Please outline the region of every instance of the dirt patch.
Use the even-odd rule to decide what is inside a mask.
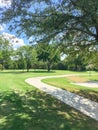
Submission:
[[[66,78],[73,82],[72,84],[83,86],[88,87],[94,88],[98,88],[98,82],[93,81],[89,81],[86,79],[82,77],[73,76],[69,76]]]
[[[72,76],[68,76],[67,79],[71,80],[73,82],[80,82],[81,83],[89,81],[88,80],[82,77]]]

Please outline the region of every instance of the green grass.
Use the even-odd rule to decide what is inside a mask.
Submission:
[[[57,87],[64,89],[68,91],[73,92],[80,95],[81,96],[83,96],[94,101],[98,102],[98,88],[90,88],[82,86],[72,84],[72,80],[68,79],[70,78],[64,77],[62,78],[55,78],[43,79],[42,81],[46,83],[54,86]],[[98,75],[90,75],[92,76],[86,75],[88,76],[77,76],[77,77],[85,79],[88,81],[98,81]],[[98,74],[97,72],[96,74]]]
[[[45,71],[35,71],[37,72],[30,71],[29,73],[20,71],[3,71],[5,72],[0,72],[0,130],[98,130],[98,122],[86,116],[65,104],[61,102],[53,97],[31,86],[24,82],[26,78],[41,76],[50,75],[57,75],[62,74],[75,73],[76,72],[60,71],[53,71],[49,73]]]
[[[12,88],[12,90],[16,89],[14,90],[24,91],[30,89],[30,86],[28,85],[24,82],[25,80],[26,79],[31,77],[46,76],[57,75],[68,74],[73,73],[77,73],[79,72],[64,71],[53,71],[49,72],[41,70],[40,71],[36,70],[37,71],[30,71],[28,74],[25,70],[24,72],[21,70],[7,70],[5,71],[1,71],[0,74],[0,91],[10,91]]]
[[[98,73],[96,73],[97,75],[93,75],[87,76],[89,75],[86,76],[82,76],[88,80],[93,81],[98,81],[98,77]]]

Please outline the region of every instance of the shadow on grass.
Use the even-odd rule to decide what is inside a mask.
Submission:
[[[74,91],[72,92],[75,93],[79,95],[89,99],[98,103],[98,91],[95,91],[88,89],[84,90]]]
[[[55,73],[57,72],[50,70],[52,71],[46,71],[48,70],[44,71],[45,70],[41,71],[42,70],[38,71],[40,70],[35,71],[37,70],[31,72],[36,73]]]
[[[72,108],[64,104],[52,97],[47,94],[37,90],[33,90],[23,94],[18,92],[4,93],[0,93],[0,130],[97,130],[98,128],[98,122],[86,116],[81,113],[76,111]]]
[[[98,82],[98,80],[92,80],[89,82]]]
[[[78,94],[78,95],[89,99],[98,103],[98,91],[96,91],[88,89],[84,89],[82,91],[82,89],[74,91],[76,90],[73,90],[71,91],[64,88],[62,88],[63,90],[70,91],[70,92]]]
[[[26,73],[56,73],[56,72],[51,70],[51,71],[48,72],[47,70],[37,70],[31,71],[31,70],[28,72],[25,70],[26,71],[20,70],[15,70],[11,71],[12,70],[8,71],[0,71],[1,74],[17,74]]]

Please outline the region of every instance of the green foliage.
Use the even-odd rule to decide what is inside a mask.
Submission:
[[[33,37],[31,42],[48,43],[51,41],[55,41],[58,46],[61,46],[61,51],[62,51],[67,54],[69,54],[73,52],[78,53],[81,51],[85,51],[85,54],[91,51],[91,47],[93,49],[97,47],[98,43],[98,0],[61,0],[63,1],[56,0],[56,2],[53,0],[28,0],[30,1],[24,0],[15,0],[17,1],[13,1],[11,6],[2,13],[2,18],[0,22],[8,22],[10,26],[9,27],[10,30],[14,29],[15,30],[16,29],[17,34],[20,35],[21,33],[25,33],[27,37]],[[50,69],[51,63],[57,59],[55,54],[51,56],[49,52],[46,50],[52,50],[47,47],[49,46],[45,47],[39,52],[38,57],[39,61],[41,59],[45,62],[47,62],[48,70]],[[77,70],[81,70],[85,69],[85,64],[87,63],[82,60],[80,61],[81,58],[73,58],[75,59],[69,62],[68,63],[68,68]],[[31,67],[30,62],[27,66],[23,59],[21,59],[23,63],[23,65],[18,65],[20,66],[18,67],[22,66],[22,68],[25,68],[26,66]],[[94,62],[93,60],[94,67],[95,65],[94,69],[98,69],[96,60],[93,55]],[[13,21],[13,24],[10,25],[9,21]],[[90,62],[91,62],[89,58],[88,64]],[[53,49],[52,51],[56,53]],[[53,58],[51,57],[54,56]]]
[[[1,63],[0,66],[0,70],[3,70],[3,67]]]
[[[85,70],[86,69],[86,65],[83,58],[84,58],[83,55],[75,54],[70,54],[70,56],[69,54],[65,60],[66,60],[66,63],[68,70],[81,71]]]
[[[11,60],[11,56],[13,51],[12,46],[9,42],[9,40],[8,42],[5,38],[1,37],[0,38],[0,63],[2,64],[3,68],[8,68],[8,64]]]
[[[53,63],[52,68],[52,69],[56,70],[54,69],[59,70],[67,70],[68,67],[66,61],[58,61],[57,63]]]
[[[47,67],[48,71],[50,71],[51,65],[54,63],[59,61],[60,59],[60,53],[57,47],[57,50],[54,45],[50,44],[42,43],[40,44],[38,44],[37,49],[37,56],[38,60],[42,60],[42,61],[47,63]]]
[[[17,49],[18,61],[18,68],[23,69],[25,69],[26,67],[27,71],[29,71],[30,67],[31,69],[34,61],[35,63],[36,59],[36,53],[35,49],[32,48],[32,46],[23,46]]]
[[[54,39],[57,37],[61,43],[63,41],[66,46],[72,46],[70,45],[79,46],[87,46],[93,44],[93,45],[98,44],[98,1],[96,0],[64,0],[60,1],[58,0],[55,2],[52,0],[40,0],[42,1],[36,0],[29,0],[27,3],[27,0],[22,0],[18,1],[12,2],[12,4],[10,8],[9,8],[3,13],[1,22],[8,22],[12,20],[13,20],[13,24],[9,27],[14,29],[16,28],[20,30],[20,32],[25,32],[25,34],[29,37],[33,35],[36,41],[50,41],[53,37]],[[17,28],[20,26],[22,28]],[[89,44],[86,43],[90,42],[89,43]]]
[[[86,65],[87,70],[98,70],[98,58],[97,60],[98,54],[98,47],[96,46],[97,47],[93,49],[91,48],[90,52],[85,54],[84,61],[84,62]]]

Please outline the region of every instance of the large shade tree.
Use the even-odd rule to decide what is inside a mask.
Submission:
[[[10,25],[10,29],[18,27],[16,30],[20,33],[24,32],[28,37],[34,36],[33,37],[33,39],[37,41],[45,41],[49,40],[49,42],[52,38],[58,40],[59,38],[59,43],[61,43],[68,47],[69,46],[74,46],[79,47],[78,50],[82,47],[86,47],[92,45],[98,45],[98,0],[55,0],[57,1],[51,0],[13,0],[11,6],[3,13],[1,22],[8,22],[12,20],[13,24],[14,25]]]

